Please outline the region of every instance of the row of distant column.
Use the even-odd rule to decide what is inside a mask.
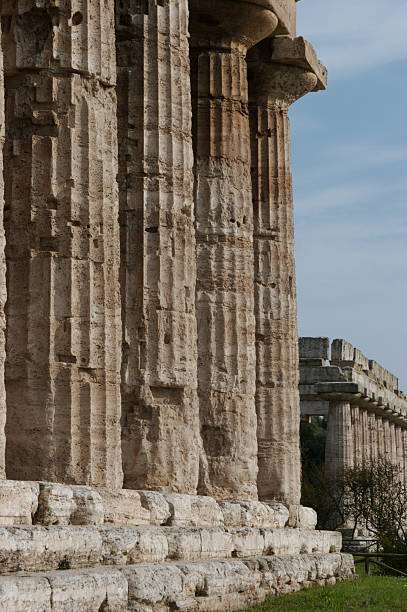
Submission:
[[[267,40],[257,46],[249,59],[251,77],[248,88],[246,54],[249,48],[272,34],[278,22],[273,12],[255,4],[218,1],[216,10],[223,27],[214,29],[199,0],[192,0],[189,45],[187,0],[131,1],[109,2],[101,0],[61,0],[39,9],[34,2],[2,4],[3,50],[5,61],[5,121],[0,94],[1,140],[5,137],[4,158],[7,281],[6,348],[0,351],[7,395],[6,474],[11,479],[56,481],[118,488],[123,486],[237,498],[277,499],[287,503],[299,503],[300,481],[298,370],[293,220],[288,106],[315,87],[316,76],[304,68],[272,64]],[[0,261],[1,307],[5,309],[4,256]]]
[[[330,401],[329,406],[326,446],[325,471],[327,478],[331,480],[348,468],[360,465],[364,462],[375,462],[381,459],[390,462],[399,467],[407,486],[407,427],[398,425],[396,421],[376,414],[365,407],[344,401]]]

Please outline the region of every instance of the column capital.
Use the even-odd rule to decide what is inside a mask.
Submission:
[[[287,36],[278,36],[263,41],[255,46],[248,54],[250,97],[257,102],[263,100],[286,110],[294,102],[310,92],[326,88],[327,80],[327,73],[326,69],[317,58],[315,51],[310,44],[301,37],[295,38]]]
[[[270,36],[277,28],[279,21],[278,16],[273,12],[271,0],[256,0],[256,2],[245,0],[190,0],[189,4],[190,14],[190,30],[192,46],[204,48],[208,46],[219,49],[235,49],[244,53],[260,41]]]

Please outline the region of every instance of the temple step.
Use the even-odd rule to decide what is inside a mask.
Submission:
[[[323,554],[340,552],[342,543],[341,534],[334,532],[294,529],[223,528],[157,527],[51,526],[33,526],[29,527],[0,527],[0,574],[24,571],[49,571],[111,565],[124,566],[139,563],[160,563],[177,560],[190,561],[231,558],[242,558],[267,555]]]
[[[30,573],[0,577],[0,609],[16,612],[39,612],[77,610],[84,612],[122,612],[126,611],[149,612],[163,612],[169,609],[184,610],[234,610],[245,609],[262,601],[268,596],[295,591],[313,584],[330,584],[353,576],[353,556],[338,553],[320,554],[258,557],[246,559],[228,559],[193,562],[179,562],[94,568],[83,570],[65,570],[34,574]]]

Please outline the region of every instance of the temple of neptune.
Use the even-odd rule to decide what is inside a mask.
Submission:
[[[327,418],[327,434],[325,452],[325,474],[328,480],[332,481],[346,469],[363,463],[382,459],[391,462],[400,468],[402,477],[407,486],[407,396],[399,390],[398,379],[375,361],[367,359],[362,352],[345,340],[337,339],[330,344],[329,338],[312,338],[304,337],[299,339],[301,418],[306,421],[315,416]]]
[[[327,74],[310,43],[296,35],[296,0],[0,0],[1,28],[0,83],[0,389],[0,609],[13,612],[90,611],[239,610],[261,602],[268,596],[315,584],[329,584],[353,576],[353,558],[341,553],[341,534],[315,531],[316,512],[300,505],[301,475],[299,440],[300,414],[292,178],[291,173],[289,107],[303,96],[326,88]],[[328,408],[339,415],[340,396]]]

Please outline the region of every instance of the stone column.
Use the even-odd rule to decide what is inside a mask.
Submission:
[[[247,69],[245,57],[248,48],[274,31],[278,20],[270,10],[252,2],[223,0],[191,0],[191,56],[195,166],[195,200],[197,239],[197,266],[198,375],[201,427],[205,458],[201,465],[199,492],[221,498],[257,498],[257,451],[255,397],[255,332],[253,278],[253,230],[252,189],[250,173],[250,135],[249,130]]]
[[[391,446],[390,425],[389,420],[386,418],[383,419],[384,439],[384,458],[387,462],[392,460],[391,453]]]
[[[123,454],[125,487],[196,494],[199,465],[200,439],[197,388],[197,337],[195,313],[195,287],[196,281],[193,188],[193,165],[187,0],[146,1],[127,0],[116,2],[118,76],[119,166],[122,264],[121,276],[123,324]]]
[[[403,445],[402,430],[399,425],[395,425],[396,450],[396,464],[400,470],[400,480],[404,482],[404,452]]]
[[[404,480],[405,485],[407,488],[407,430],[404,426],[401,431],[402,431],[403,452],[403,460]]]
[[[371,443],[370,431],[369,414],[366,408],[361,408],[360,411],[361,422],[362,440],[362,447],[361,460],[364,462],[370,462],[370,441]]]
[[[354,461],[355,466],[360,463],[361,449],[360,419],[360,411],[358,405],[352,404],[351,407],[352,438],[352,442]]]
[[[378,457],[378,453],[377,424],[376,415],[373,413],[368,413],[368,419],[370,434],[370,439],[369,446],[370,448],[369,457],[372,462],[376,462]]]
[[[395,465],[399,464],[398,463],[397,447],[396,436],[396,427],[394,421],[389,421],[390,446],[390,461]]]
[[[353,453],[353,443],[351,413],[351,408],[349,403],[345,401],[331,401],[329,407],[329,412],[327,426],[327,431],[325,461],[325,475],[328,481],[332,481],[348,467],[352,467],[356,458]]]
[[[119,241],[117,175],[116,77],[113,4],[102,0],[46,0],[42,1],[2,2],[6,91],[5,201],[8,209],[6,219],[8,289],[6,386],[7,394],[7,474],[10,479],[42,480],[121,487],[122,481],[120,441],[120,388],[121,332],[119,287]]]
[[[6,325],[4,309],[7,297],[6,284],[5,240],[5,236],[3,218],[4,200],[3,159],[3,151],[5,135],[4,83],[3,56],[1,42],[2,34],[0,25],[0,479],[5,479],[5,433],[6,411],[6,396],[4,380],[5,348],[5,331]]]
[[[275,499],[290,504],[299,504],[301,495],[301,463],[299,437],[299,390],[297,308],[294,250],[294,225],[289,118],[288,113],[290,105],[317,87],[317,77],[310,69],[272,62],[272,42],[267,40],[256,46],[248,55],[249,85],[254,221],[254,260],[255,264],[254,303],[256,322],[256,397],[258,456],[259,469],[258,488],[260,499]]]
[[[379,459],[383,459],[385,455],[384,429],[383,424],[383,418],[380,416],[376,416],[377,430],[377,458]]]

